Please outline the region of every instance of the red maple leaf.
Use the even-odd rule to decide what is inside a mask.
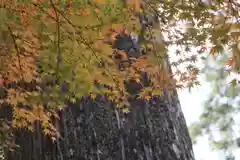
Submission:
[[[231,66],[232,66],[233,62],[233,58],[229,58],[226,63],[226,65]]]

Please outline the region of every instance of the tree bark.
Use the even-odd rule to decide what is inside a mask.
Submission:
[[[110,102],[106,102],[103,96],[98,96],[96,102],[87,98],[82,98],[77,104],[69,104],[69,110],[64,112],[65,116],[65,125],[62,125],[62,131],[66,130],[61,139],[54,143],[40,132],[36,133],[32,133],[22,130],[16,133],[16,143],[20,146],[18,150],[8,155],[8,160],[46,160],[50,159],[61,160],[87,160],[91,159],[96,160],[168,160],[194,160],[191,141],[182,111],[176,94],[171,96],[167,95],[163,97],[154,97],[149,103],[142,101],[133,101],[131,113],[127,115],[116,109]],[[104,101],[101,106],[101,101]]]

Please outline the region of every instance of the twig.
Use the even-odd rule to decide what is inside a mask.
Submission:
[[[60,25],[59,16],[56,10],[56,8],[52,0],[50,0],[50,2],[55,12],[56,18],[56,22],[57,38],[57,48],[58,52],[57,61],[57,66],[56,71],[57,83],[59,83],[59,69],[61,64],[62,58],[60,47]],[[61,160],[63,160],[63,155],[60,148],[60,144],[58,138],[57,140],[57,147],[59,151],[60,157]]]
[[[56,73],[57,79],[57,83],[59,83],[59,71],[62,60],[62,56],[60,48],[60,22],[58,13],[56,8],[52,0],[50,0],[50,2],[55,12],[56,18],[57,23],[56,21],[57,38],[57,51],[58,49],[57,64]]]
[[[21,70],[20,76],[21,74],[21,80],[24,80],[22,73],[22,68],[20,60],[20,52],[18,47],[16,41],[15,37],[9,25],[7,23],[7,26],[13,41],[15,49],[16,49],[18,60],[19,66],[20,72]]]

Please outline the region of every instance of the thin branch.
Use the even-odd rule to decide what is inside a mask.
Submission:
[[[19,68],[21,72],[20,74],[21,76],[21,80],[24,80],[22,73],[23,69],[22,71],[22,68],[20,60],[20,52],[16,42],[15,36],[12,31],[9,25],[7,23],[7,26],[13,41],[15,49],[17,53],[18,60]]]
[[[60,47],[60,21],[58,13],[56,8],[52,0],[50,0],[50,2],[55,12],[56,18],[57,23],[56,21],[57,38],[57,51],[58,49],[57,64],[56,73],[57,79],[57,83],[59,83],[59,72],[60,66],[62,62],[62,55]]]
[[[57,48],[58,52],[57,61],[57,66],[56,71],[57,83],[59,83],[59,71],[62,60],[62,56],[60,48],[60,23],[59,16],[56,10],[56,8],[52,0],[50,0],[50,2],[55,12],[56,18],[56,22],[57,38]],[[57,141],[57,147],[59,151],[60,157],[61,160],[63,160],[63,156],[62,152],[60,148],[60,144],[58,138]]]
[[[79,38],[81,39],[81,43],[82,43],[88,47],[88,48],[92,50],[93,55],[98,59],[100,60],[101,63],[105,62],[104,61],[103,59],[99,59],[99,57],[96,53],[99,52],[99,51],[92,47],[90,43],[88,43],[86,39],[85,40],[82,34],[81,28],[82,30],[82,28],[73,24],[60,10],[55,7],[55,10],[60,13],[61,16],[74,28],[78,28],[79,30]],[[109,69],[105,67],[106,70],[105,71],[111,75],[111,77],[116,83],[117,79],[115,78],[114,78],[108,70]]]

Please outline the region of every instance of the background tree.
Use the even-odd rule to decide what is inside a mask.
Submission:
[[[210,143],[214,150],[223,150],[226,154],[227,157],[232,156],[235,149],[239,147],[238,133],[239,131],[239,106],[240,102],[239,97],[239,81],[236,75],[232,74],[229,78],[229,71],[230,67],[228,66],[229,62],[227,60],[230,56],[225,53],[221,55],[215,56],[214,58],[208,59],[204,68],[204,72],[205,78],[207,82],[211,83],[213,87],[209,97],[205,102],[203,112],[200,117],[200,121],[195,123],[191,125],[190,130],[191,136],[195,139],[200,136],[205,134],[209,136]],[[220,136],[215,137],[219,132]]]

